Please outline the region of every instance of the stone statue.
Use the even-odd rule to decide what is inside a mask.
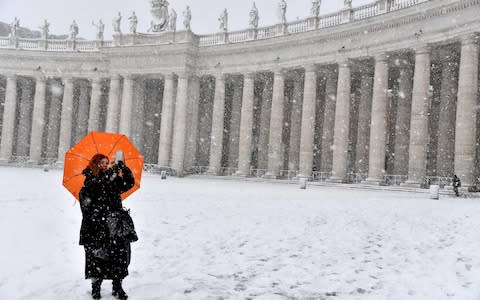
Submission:
[[[345,8],[351,9],[352,7],[352,0],[344,0],[344,4]]]
[[[15,17],[13,22],[10,25],[10,32],[11,30],[10,35],[12,37],[16,37],[17,35],[17,31],[20,25],[19,21],[20,20]]]
[[[322,0],[312,0],[311,16],[312,15],[314,17],[318,17],[320,13],[321,1]]]
[[[169,9],[168,11],[169,2],[166,0],[150,0],[151,8],[151,12],[154,18],[149,29],[149,31],[157,32],[161,32],[164,31],[168,28],[169,18]]]
[[[99,40],[103,40],[104,38],[104,32],[105,26],[101,19],[100,19],[97,24],[93,22],[92,21],[92,25],[96,27],[97,28],[96,39]]]
[[[134,11],[132,11],[132,15],[128,18],[129,20],[129,25],[130,33],[135,34],[136,34],[136,32],[138,21],[137,16],[136,16]]]
[[[121,33],[121,25],[120,27],[122,17],[120,12],[118,12],[118,15],[114,18],[112,23],[113,27],[113,29],[114,33],[119,34]]]
[[[39,27],[41,30],[41,38],[45,40],[48,39],[49,29],[50,24],[45,18],[43,24]]]
[[[183,22],[186,31],[191,31],[191,20],[192,16],[191,15],[191,11],[189,6],[187,6],[185,12],[184,10],[183,14],[184,19]]]
[[[74,20],[70,26],[70,30],[69,39],[72,40],[76,40],[76,38],[79,32],[79,28],[75,20]]]
[[[258,27],[259,19],[258,10],[255,3],[254,1],[253,6],[249,14],[250,18],[249,24],[251,28],[256,28]]]
[[[280,16],[280,20],[282,24],[285,24],[287,22],[286,17],[287,4],[285,0],[281,0],[279,4]]]
[[[173,32],[176,32],[177,14],[175,10],[173,9],[171,9],[169,17],[169,30]]]
[[[218,19],[220,23],[219,22],[219,27],[221,31],[227,32],[228,30],[228,12],[226,8],[223,12]]]

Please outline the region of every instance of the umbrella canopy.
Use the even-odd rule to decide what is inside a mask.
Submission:
[[[120,150],[124,152],[124,162],[131,170],[135,178],[135,184],[133,188],[121,195],[122,201],[131,194],[140,188],[140,183],[143,167],[144,159],[140,152],[136,149],[132,142],[125,136],[127,135],[103,132],[91,132],[69,150],[65,153],[63,184],[74,197],[79,201],[79,192],[83,185],[85,178],[82,172],[88,165],[91,159],[95,154],[100,153],[106,155],[111,161],[114,160],[115,153]]]

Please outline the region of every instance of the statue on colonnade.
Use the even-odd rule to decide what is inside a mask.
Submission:
[[[220,23],[219,24],[219,29],[224,32],[227,32],[228,30],[228,12],[226,8],[224,10],[218,19]]]
[[[249,15],[250,17],[250,27],[255,29],[258,28],[259,21],[259,17],[258,10],[256,6],[255,2],[253,2],[253,6],[251,10]]]
[[[17,31],[20,25],[20,20],[15,17],[13,22],[10,25],[10,36],[12,37],[16,37],[17,35]]]
[[[100,41],[103,41],[104,37],[104,30],[105,26],[101,19],[97,22],[99,23],[96,23],[92,21],[92,25],[96,27],[97,29],[96,35],[96,39]]]
[[[191,31],[191,20],[192,16],[191,15],[191,11],[189,6],[187,6],[185,11],[183,13],[184,19],[183,23],[186,31]]]
[[[79,28],[78,25],[75,20],[74,20],[70,26],[70,30],[69,37],[70,40],[76,40],[76,38],[79,32]]]
[[[130,33],[132,34],[136,34],[137,27],[138,21],[138,19],[134,11],[132,11],[132,15],[128,18],[129,20],[129,25]]]
[[[344,0],[344,3],[345,9],[351,9],[352,7],[352,0]]]
[[[48,39],[49,29],[50,24],[45,18],[43,24],[39,27],[41,30],[41,38],[44,40]]]
[[[312,0],[311,16],[312,15],[314,17],[319,17],[321,4],[321,0]]]
[[[175,10],[173,9],[171,9],[169,17],[169,30],[173,32],[176,32],[177,14]]]
[[[279,4],[280,22],[283,24],[287,23],[286,15],[287,5],[286,1],[285,0],[281,0]]]
[[[122,17],[120,12],[118,12],[118,15],[114,18],[112,22],[113,28],[114,33],[119,34],[121,34],[121,21]]]
[[[148,31],[157,32],[162,32],[168,29],[169,17],[169,9],[168,11],[169,2],[166,0],[150,0],[151,8],[151,12],[154,18]]]

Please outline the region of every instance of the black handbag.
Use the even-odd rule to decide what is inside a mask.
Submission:
[[[111,212],[107,217],[106,221],[108,226],[109,234],[110,237],[117,240],[123,240],[129,242],[134,242],[138,240],[138,238],[133,221],[130,215],[130,211],[123,208],[122,209]]]

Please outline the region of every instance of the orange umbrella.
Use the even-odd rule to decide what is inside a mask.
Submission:
[[[106,155],[110,160],[114,160],[115,153],[119,150],[124,151],[124,162],[131,170],[135,178],[135,184],[133,188],[121,195],[122,200],[140,188],[140,183],[143,167],[144,159],[140,152],[136,149],[132,142],[128,139],[126,135],[102,132],[91,132],[69,150],[65,153],[63,184],[72,195],[79,201],[79,191],[83,185],[85,178],[82,172],[88,165],[90,160],[95,154],[100,153]]]

